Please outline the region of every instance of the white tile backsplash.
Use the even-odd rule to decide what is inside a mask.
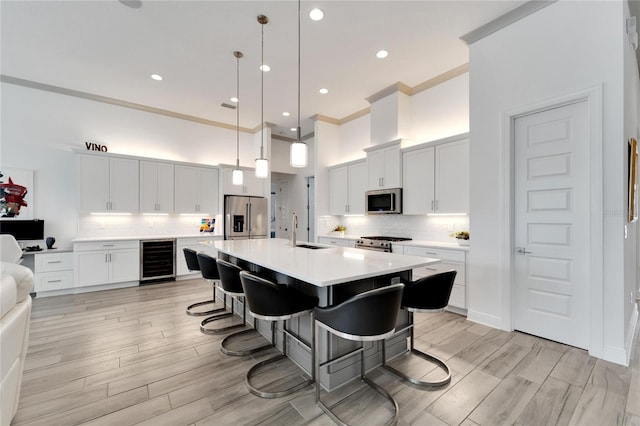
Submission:
[[[78,238],[95,237],[146,236],[185,235],[198,234],[202,216],[194,216],[170,215],[166,216],[146,215],[101,215],[80,215],[78,223]],[[216,221],[214,235],[224,235],[222,215],[216,215]]]
[[[439,242],[452,242],[456,241],[448,234],[463,230],[469,230],[469,217],[456,215],[431,216],[413,215],[378,215],[374,216],[361,216],[353,217],[325,216],[325,222],[331,225],[324,227],[330,232],[336,224],[341,224],[347,227],[346,234],[363,236],[370,235],[378,235],[411,238],[417,240],[425,240]]]

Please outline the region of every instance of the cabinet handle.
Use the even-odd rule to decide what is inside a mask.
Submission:
[[[108,263],[108,254],[105,253],[105,263]]]
[[[435,200],[435,210],[438,210],[439,206],[439,204],[438,200]]]
[[[112,255],[113,254],[109,253],[109,262],[112,262]]]
[[[106,209],[108,212],[109,208],[109,203],[107,200],[106,205]]]
[[[61,280],[48,280],[47,283],[56,283],[61,282]]]
[[[439,253],[429,252],[424,252],[424,254],[437,256],[438,254]]]
[[[114,244],[103,244],[103,247],[114,247]]]
[[[438,270],[435,268],[433,268],[425,267],[426,270],[437,272]]]
[[[435,210],[434,205],[435,207],[435,203],[434,200],[431,200],[431,210],[433,211]]]
[[[51,264],[62,263],[62,261],[49,261],[46,263]]]

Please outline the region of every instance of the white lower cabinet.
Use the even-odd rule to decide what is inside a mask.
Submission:
[[[73,252],[49,253],[33,254],[34,287],[33,291],[36,293],[73,288],[74,284],[73,269]]]
[[[449,306],[462,309],[466,309],[466,252],[461,250],[455,250],[418,246],[404,246],[403,254],[437,258],[441,260],[439,263],[419,268],[413,269],[413,279],[415,280],[423,277],[450,270],[454,268],[457,272],[449,302]]]
[[[353,240],[341,238],[323,237],[318,237],[318,243],[323,244],[338,246],[355,248],[355,241]]]
[[[75,269],[75,287],[81,287],[135,281],[140,280],[140,263],[139,240],[132,240],[128,241],[74,243]]]

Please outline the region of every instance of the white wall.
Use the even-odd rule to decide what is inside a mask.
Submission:
[[[34,169],[34,217],[45,219],[45,233],[56,237],[58,246],[68,246],[79,230],[76,208],[76,172],[72,148],[83,149],[85,141],[108,145],[109,152],[204,164],[235,164],[236,152],[236,130],[221,128],[84,99],[2,83],[1,142],[0,167]],[[173,220],[166,224],[161,218],[156,220],[153,228],[148,226],[148,221],[136,216],[127,221],[105,220],[106,231],[120,232],[124,229],[138,229],[140,234],[157,234],[166,231],[192,230],[190,221]],[[240,132],[240,162],[242,166],[253,167],[255,158],[259,157],[259,136]]]
[[[622,2],[581,2],[559,1],[477,42],[470,46],[471,208],[471,225],[474,237],[469,259],[469,318],[510,329],[510,300],[503,300],[505,286],[511,286],[503,278],[510,247],[502,242],[510,240],[503,234],[504,208],[510,197],[503,190],[502,162],[503,126],[501,113],[595,87],[603,88],[603,131],[604,239],[604,293],[591,295],[592,301],[602,307],[603,328],[592,327],[593,354],[624,363],[625,315],[629,301],[624,295],[624,237],[626,136],[623,132],[623,68],[622,36],[624,28]]]
[[[469,132],[469,72],[461,75],[434,86],[411,97],[411,137],[415,143],[427,142],[445,138],[450,136]]]

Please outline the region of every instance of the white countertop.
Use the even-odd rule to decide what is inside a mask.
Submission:
[[[74,243],[108,241],[120,241],[143,240],[152,240],[176,238],[199,238],[212,240],[222,239],[223,235],[217,235],[209,233],[194,233],[192,234],[182,234],[178,235],[174,234],[158,235],[142,235],[120,236],[106,236],[86,237],[76,238],[71,241]]]
[[[327,248],[318,250],[290,246],[288,240],[282,239],[257,239],[253,240],[233,240],[213,241],[205,244],[213,246],[221,252],[317,286],[322,287],[409,270],[415,268],[437,263],[440,259],[371,251],[344,247],[338,247],[319,244],[310,244]]]

